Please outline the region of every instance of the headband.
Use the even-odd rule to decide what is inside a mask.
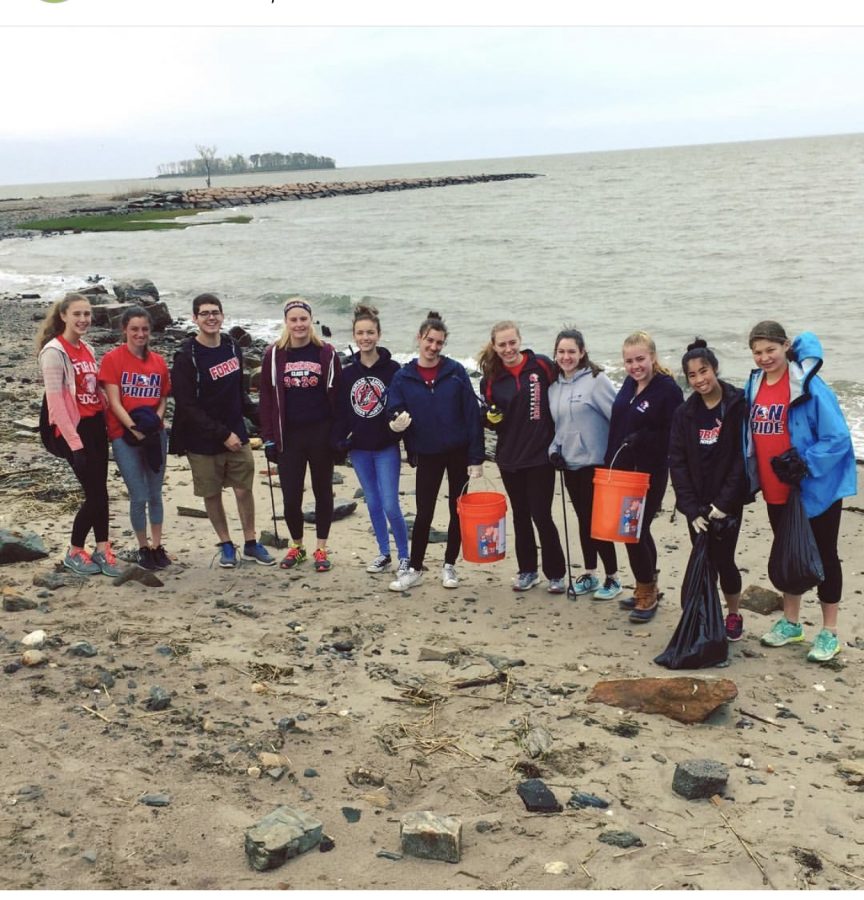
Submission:
[[[312,313],[311,305],[300,299],[292,299],[286,303],[283,309],[283,318],[291,308],[301,308],[311,315]]]

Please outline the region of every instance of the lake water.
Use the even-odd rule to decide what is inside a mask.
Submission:
[[[699,333],[718,351],[724,376],[740,385],[752,365],[745,338],[752,324],[767,317],[782,321],[790,335],[806,329],[818,334],[825,350],[824,378],[836,390],[855,434],[857,456],[864,457],[864,377],[857,361],[858,339],[864,332],[864,135],[657,149],[371,167],[225,178],[214,185],[373,179],[504,172],[533,172],[542,178],[244,207],[255,219],[248,225],[215,225],[178,231],[80,235],[0,242],[0,291],[35,291],[52,298],[97,273],[110,279],[151,278],[175,314],[188,314],[192,296],[208,289],[222,296],[229,318],[270,336],[278,331],[283,297],[294,292],[305,294],[341,349],[349,341],[351,304],[367,298],[380,308],[387,346],[408,359],[418,324],[430,308],[440,310],[451,329],[448,353],[465,361],[480,349],[494,320],[511,317],[520,323],[525,345],[548,354],[559,327],[572,323],[583,330],[593,359],[606,365],[614,381],[621,378],[620,351],[623,336],[639,328],[653,333],[662,359],[676,371],[685,345]],[[200,180],[128,181],[0,187],[0,197],[106,194],[201,185]],[[203,214],[202,218],[218,219],[225,211]]]

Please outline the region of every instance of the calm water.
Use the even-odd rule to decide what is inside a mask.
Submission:
[[[49,297],[81,285],[87,275],[152,278],[175,313],[186,315],[193,295],[209,289],[223,296],[229,316],[269,334],[277,330],[283,296],[300,291],[313,300],[316,316],[330,326],[339,347],[349,340],[350,307],[361,298],[372,299],[382,312],[386,344],[398,353],[410,354],[416,326],[430,307],[441,311],[451,328],[449,353],[464,360],[477,352],[495,320],[514,317],[521,325],[525,344],[548,353],[558,327],[572,323],[583,329],[592,355],[618,377],[621,339],[636,328],[649,330],[672,369],[694,334],[703,335],[719,353],[724,376],[740,384],[751,366],[745,339],[750,326],[762,318],[780,319],[790,332],[815,330],[825,349],[824,377],[836,390],[854,431],[858,457],[864,456],[864,378],[857,361],[858,339],[864,332],[864,135],[660,149],[348,169],[226,178],[220,184],[371,179],[490,172],[536,172],[538,179],[247,207],[255,219],[250,225],[216,225],[169,233],[82,235],[0,243],[0,290],[35,290]],[[197,183],[174,180],[0,187],[0,197],[129,192],[136,189],[180,187]]]

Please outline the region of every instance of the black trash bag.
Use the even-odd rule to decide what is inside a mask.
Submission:
[[[722,608],[717,585],[717,574],[708,554],[709,534],[704,532],[697,535],[688,563],[681,592],[682,614],[671,640],[665,651],[653,659],[655,663],[671,669],[694,669],[713,666],[727,661],[728,645]]]
[[[824,581],[824,569],[819,551],[797,487],[792,486],[775,534],[768,562],[768,576],[773,586],[779,591],[791,594],[800,595]]]
[[[40,437],[43,445],[46,450],[53,455],[67,460],[71,460],[71,451],[65,439],[60,435],[55,435],[55,428],[49,421],[47,402],[46,396],[43,392],[39,423]]]

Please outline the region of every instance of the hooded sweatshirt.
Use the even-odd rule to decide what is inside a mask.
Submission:
[[[391,356],[390,351],[383,347],[378,347],[378,360],[370,367],[363,366],[359,353],[355,353],[343,369],[337,400],[337,419],[334,432],[335,444],[349,444],[351,449],[373,451],[383,449],[399,441],[400,435],[394,433],[388,426],[389,418],[385,412],[388,387],[400,366]]]
[[[615,388],[605,373],[601,372],[594,376],[591,369],[586,367],[575,371],[569,379],[560,372],[557,381],[549,388],[549,403],[555,426],[555,433],[549,449],[550,454],[557,451],[562,455],[568,468],[573,470],[602,464],[607,449],[611,413],[616,394]]]
[[[807,466],[808,474],[801,482],[801,497],[807,517],[812,518],[823,513],[838,499],[854,495],[857,491],[857,476],[855,458],[849,429],[834,393],[817,374],[823,363],[822,345],[812,332],[802,332],[792,343],[793,360],[789,362],[790,400],[788,412],[788,426],[791,442]],[[745,389],[748,418],[744,432],[744,452],[751,490],[756,493],[760,488],[752,429],[754,404],[765,373],[760,369],[753,369]]]

